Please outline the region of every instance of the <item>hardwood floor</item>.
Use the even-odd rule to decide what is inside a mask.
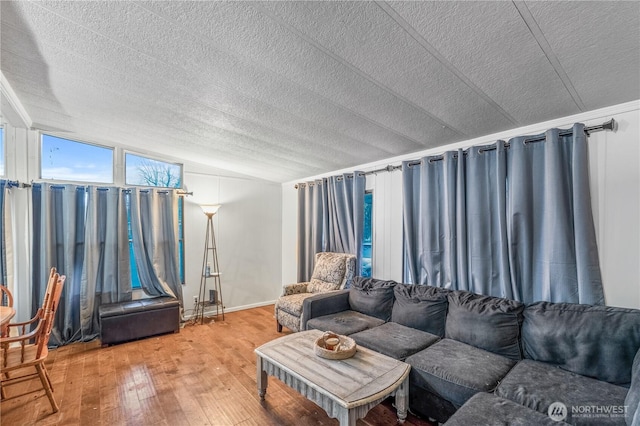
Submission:
[[[284,425],[338,425],[338,421],[328,417],[323,410],[274,378],[270,378],[266,401],[261,404],[256,389],[256,372],[254,348],[281,335],[276,329],[272,305],[225,314],[225,321],[219,320],[201,325],[186,324],[180,332],[102,348],[99,341],[73,344],[51,351],[46,363],[54,388],[54,396],[61,409],[54,415],[43,390],[0,403],[0,424],[5,425],[141,425]],[[364,419],[358,420],[358,426],[396,425],[396,414],[389,400],[370,411]],[[35,381],[7,388],[8,396],[35,388]],[[427,426],[431,424],[409,414],[405,426]]]

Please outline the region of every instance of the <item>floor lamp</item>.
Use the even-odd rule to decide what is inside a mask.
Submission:
[[[204,322],[204,311],[206,306],[216,306],[216,317],[221,309],[222,313],[222,318],[224,321],[224,306],[222,300],[220,277],[215,236],[213,222],[213,217],[217,212],[221,205],[211,205],[208,204],[200,206],[207,217],[207,223],[203,261],[201,272],[201,278],[195,321],[199,320],[202,325]],[[209,279],[213,280],[213,287],[209,293],[209,300],[206,302],[207,282]]]

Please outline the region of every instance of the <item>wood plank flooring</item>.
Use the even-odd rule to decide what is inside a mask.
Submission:
[[[46,363],[54,388],[54,395],[61,409],[54,415],[43,390],[0,403],[0,425],[208,425],[218,426],[235,425],[280,425],[285,426],[318,425],[337,426],[339,421],[328,417],[323,410],[274,378],[270,379],[265,403],[260,402],[256,387],[255,347],[283,335],[276,333],[273,305],[225,314],[225,321],[218,320],[200,325],[186,324],[180,332],[102,348],[99,341],[73,344],[51,351]],[[370,411],[364,419],[358,420],[358,426],[396,425],[396,414],[389,400]],[[38,388],[38,380],[7,388],[8,396]],[[405,426],[429,426],[430,423],[409,415]]]

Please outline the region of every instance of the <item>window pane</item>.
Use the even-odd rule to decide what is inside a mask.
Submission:
[[[5,151],[4,146],[5,148],[4,133],[4,128],[0,126],[0,176],[4,176],[5,174],[5,156],[4,158]]]
[[[127,185],[135,185],[161,187],[176,188],[181,188],[182,165],[152,159],[127,153],[125,157],[126,176],[125,181]]]
[[[362,248],[362,271],[361,275],[365,277],[371,277],[372,269],[372,208],[373,194],[370,192],[366,192],[364,199],[364,226]]]
[[[113,149],[61,138],[44,134],[42,138],[41,153],[41,178],[58,180],[103,183],[113,183]]]

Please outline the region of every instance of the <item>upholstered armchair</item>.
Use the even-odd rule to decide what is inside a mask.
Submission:
[[[314,270],[310,281],[300,283],[285,285],[281,296],[275,303],[275,315],[277,322],[277,330],[281,333],[283,325],[295,332],[301,331],[303,304],[305,299],[315,294],[338,290],[349,287],[354,277],[356,268],[356,259],[355,255],[343,253],[321,252],[316,254]]]

